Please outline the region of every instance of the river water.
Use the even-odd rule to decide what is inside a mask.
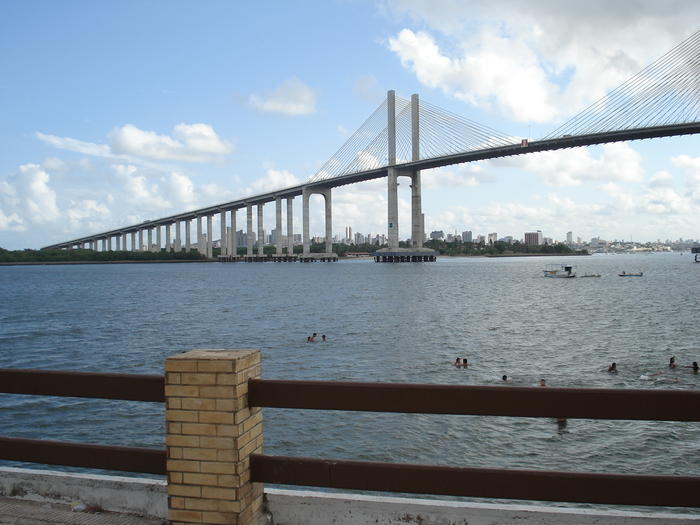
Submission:
[[[514,385],[535,386],[541,377],[551,386],[575,387],[700,389],[700,377],[686,368],[667,369],[669,357],[674,355],[681,366],[700,360],[700,264],[693,264],[687,253],[556,258],[442,258],[434,264],[377,264],[368,260],[310,264],[157,264],[34,266],[0,267],[0,367],[57,369],[134,373],[161,373],[165,357],[194,348],[256,348],[263,351],[263,378],[496,385],[506,373]],[[548,419],[351,413],[264,409],[265,453],[276,454],[465,466],[503,467],[619,473],[700,475],[700,423],[569,420],[564,430]],[[0,435],[134,446],[164,447],[162,404],[5,395],[0,398]],[[600,273],[601,278],[545,279],[541,273],[546,264],[575,263],[578,273]],[[455,357],[468,357],[471,367],[466,370],[452,367]],[[328,335],[328,342],[306,343],[311,332]],[[645,272],[642,278],[619,278],[620,270]],[[605,371],[612,360],[618,363],[619,373],[613,376]]]

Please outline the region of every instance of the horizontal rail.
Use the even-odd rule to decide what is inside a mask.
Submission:
[[[155,402],[165,402],[164,377],[160,375],[127,374],[40,370],[0,369],[0,393],[59,396]]]
[[[700,507],[700,477],[586,473],[436,466],[276,456],[252,454],[251,459],[251,480],[257,482],[360,490],[457,496],[588,503],[657,506]]]
[[[474,386],[423,384],[329,382],[321,381],[297,381],[250,379],[249,384],[249,405],[259,407],[437,414],[537,417],[558,417],[592,419],[681,421],[700,422],[700,391],[611,389],[582,389],[547,387]]]
[[[156,449],[74,443],[44,440],[37,440],[18,438],[0,437],[0,459],[46,464],[157,474],[166,474],[166,451],[162,449]]]

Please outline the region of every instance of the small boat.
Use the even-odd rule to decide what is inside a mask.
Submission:
[[[643,276],[643,272],[641,271],[637,273],[629,273],[625,271],[623,271],[617,275],[621,276],[619,277],[639,277]]]
[[[598,278],[602,276],[599,274],[589,274],[587,273],[580,276],[582,278]]]
[[[553,278],[572,278],[576,277],[575,267],[571,265],[547,265],[546,269],[543,269],[544,277]]]

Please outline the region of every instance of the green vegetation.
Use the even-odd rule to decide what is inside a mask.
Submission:
[[[455,256],[461,255],[484,256],[502,256],[528,254],[539,255],[561,254],[570,255],[588,255],[586,250],[576,251],[561,243],[555,243],[551,245],[545,245],[533,246],[518,242],[509,243],[498,241],[492,245],[488,245],[483,243],[455,242],[447,242],[440,240],[429,240],[423,246],[433,249],[437,251],[442,255]],[[409,247],[404,243],[399,243],[403,247]]]
[[[91,262],[134,261],[169,260],[198,260],[206,258],[194,250],[187,252],[172,253],[163,251],[159,252],[106,251],[102,252],[82,249],[64,250],[20,250],[10,251],[0,248],[0,262],[12,263],[35,262]]]

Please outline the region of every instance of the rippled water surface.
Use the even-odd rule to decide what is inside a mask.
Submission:
[[[534,386],[542,376],[550,386],[585,387],[699,389],[700,377],[683,368],[667,370],[668,358],[674,354],[681,366],[700,360],[700,264],[693,264],[687,254],[569,257],[580,273],[601,273],[601,278],[543,279],[541,271],[546,264],[564,262],[556,258],[442,259],[432,264],[378,264],[368,261],[346,261],[333,264],[150,264],[0,267],[0,367],[59,369],[161,374],[165,357],[193,348],[261,348],[264,378],[496,385],[504,373],[513,378],[513,385]],[[564,430],[545,419],[265,410],[265,449],[266,453],[470,466],[696,475],[700,473],[700,424],[570,420]],[[1,435],[139,446],[163,446],[163,408],[160,404],[0,395]],[[451,366],[454,358],[467,356],[472,366],[467,371]],[[327,343],[305,343],[312,331],[328,335]],[[642,278],[619,278],[620,270],[645,272]],[[620,374],[610,375],[605,370],[610,362],[617,361]]]

